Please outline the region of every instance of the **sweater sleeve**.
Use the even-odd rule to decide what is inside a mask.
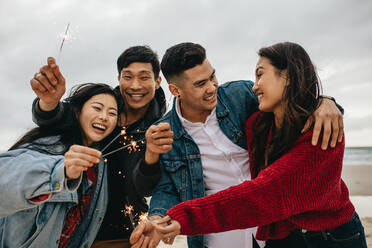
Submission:
[[[315,147],[311,145],[312,130],[297,139],[294,147],[268,167],[260,172],[256,178],[211,195],[205,197],[184,202],[170,209],[166,214],[181,223],[181,233],[187,235],[214,233],[265,225],[289,218],[294,215],[329,205],[333,195],[339,193],[339,185],[344,147],[344,141],[337,144],[336,148],[323,151],[319,145]]]
[[[50,111],[44,111],[40,109],[39,102],[39,98],[36,98],[32,105],[32,118],[34,123],[41,127],[46,125],[48,128],[52,128],[56,130],[63,129],[70,126],[73,122],[73,111],[70,104],[65,102],[59,102],[56,108]]]
[[[137,164],[134,169],[133,172],[133,182],[137,191],[139,195],[147,197],[147,196],[151,196],[151,193],[159,181],[161,176],[161,172],[159,163],[158,163],[151,165],[146,164],[144,160],[144,159],[143,155],[137,162]]]

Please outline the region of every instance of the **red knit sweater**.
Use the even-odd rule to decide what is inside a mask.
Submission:
[[[348,189],[341,178],[341,174],[344,146],[344,140],[337,144],[335,148],[330,148],[323,152],[319,145],[311,146],[312,130],[298,138],[293,148],[265,169],[260,172],[256,178],[211,195],[193,200],[186,201],[171,208],[166,214],[181,223],[181,234],[192,235],[213,233],[259,226],[256,236],[258,240],[279,239],[286,237],[295,229],[320,230],[330,229],[343,224],[350,220],[355,210],[349,199]],[[258,114],[253,114],[246,123],[248,144],[252,138],[251,125]]]

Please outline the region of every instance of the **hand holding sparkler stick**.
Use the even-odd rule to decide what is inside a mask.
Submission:
[[[150,217],[150,221],[144,221],[139,223],[139,224],[133,232],[130,238],[130,243],[132,244],[132,248],[145,247],[155,247],[159,244],[160,240],[167,244],[172,244],[176,236],[180,233],[181,227],[179,223],[168,216],[163,217],[159,216],[152,216]],[[155,218],[151,218],[152,217],[157,217]]]
[[[159,155],[167,152],[172,149],[173,137],[173,131],[171,131],[169,123],[160,123],[157,125],[152,125],[146,132],[146,138],[147,146],[146,144],[145,162],[148,164],[152,164],[156,163],[159,159]]]
[[[56,63],[55,59],[52,57],[47,58],[47,64],[40,68],[40,71],[34,75],[34,77],[30,80],[31,88],[39,98],[39,105],[42,111],[49,111],[54,109],[58,104],[60,100],[64,94],[66,90],[65,79],[59,69],[59,67]]]

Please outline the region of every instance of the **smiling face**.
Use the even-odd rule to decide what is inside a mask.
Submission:
[[[253,87],[253,91],[257,94],[259,103],[259,110],[266,112],[274,112],[276,119],[277,117],[281,118],[283,116],[282,109],[282,101],[283,93],[285,88],[288,83],[286,79],[286,70],[279,71],[273,66],[268,58],[264,57],[260,57],[257,63],[255,72],[256,78],[255,83]]]
[[[79,120],[82,131],[83,137],[83,144],[87,146],[91,145],[94,142],[100,141],[106,137],[112,132],[115,127],[117,123],[118,116],[117,103],[115,99],[112,95],[106,94],[99,94],[92,97],[87,101],[84,104],[79,115]]]
[[[151,63],[134,62],[127,67],[123,68],[118,79],[122,96],[124,97],[126,110],[129,112],[140,112],[144,115],[150,102],[154,97],[156,88],[157,89],[160,87],[161,79],[159,76],[156,80],[155,78],[153,70]]]
[[[194,67],[184,71],[178,79],[182,81],[177,84],[170,84],[170,90],[174,96],[179,97],[181,105],[181,111],[184,118],[193,122],[204,122],[207,117],[217,104],[217,94],[218,82],[215,75],[215,69],[211,65],[207,59],[205,59],[202,64],[194,66]]]

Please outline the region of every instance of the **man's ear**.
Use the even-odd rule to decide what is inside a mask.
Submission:
[[[162,79],[160,76],[156,79],[155,84],[155,89],[158,89],[160,86]]]
[[[180,90],[178,86],[172,83],[170,83],[169,86],[169,90],[172,94],[173,96],[178,97],[179,97],[180,93]]]

